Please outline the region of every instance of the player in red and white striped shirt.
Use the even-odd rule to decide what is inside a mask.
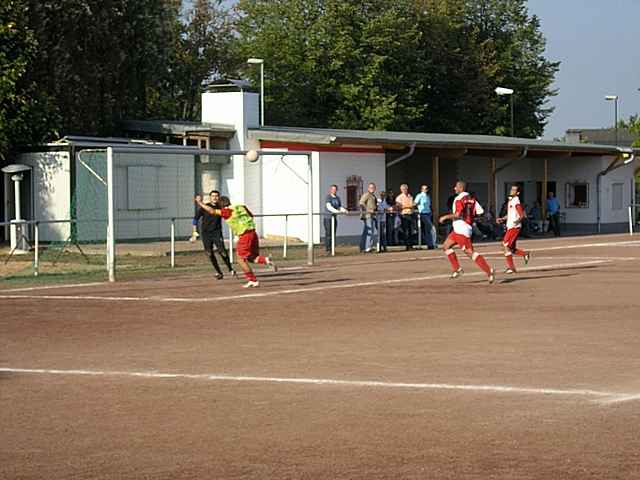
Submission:
[[[530,253],[524,251],[516,247],[517,239],[521,231],[522,223],[526,215],[519,199],[520,190],[518,185],[512,185],[510,193],[507,211],[507,215],[496,219],[498,223],[502,223],[506,222],[507,230],[503,240],[504,253],[507,266],[504,273],[511,274],[517,272],[513,260],[513,254],[523,257],[526,265],[530,259]]]
[[[480,204],[466,192],[466,183],[458,180],[454,189],[457,196],[453,202],[452,213],[440,217],[439,221],[442,223],[450,219],[453,221],[453,230],[443,244],[443,249],[449,260],[452,266],[453,271],[451,278],[458,278],[463,272],[456,255],[452,247],[457,244],[488,276],[489,283],[495,282],[495,273],[494,269],[490,267],[483,256],[474,251],[471,239],[472,235],[472,227],[474,219],[477,215],[482,215],[484,211]]]

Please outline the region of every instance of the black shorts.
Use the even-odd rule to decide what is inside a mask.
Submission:
[[[213,251],[214,247],[219,251],[226,250],[223,237],[221,232],[203,232],[201,236],[202,242],[203,242],[204,250],[208,252]]]

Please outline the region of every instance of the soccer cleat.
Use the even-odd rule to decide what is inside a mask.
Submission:
[[[266,257],[266,264],[275,272],[279,271],[277,266],[270,257]]]
[[[241,287],[246,288],[255,288],[259,287],[259,283],[256,279],[256,281],[249,281]]]
[[[460,277],[464,272],[462,268],[459,268],[452,273],[450,278],[452,279],[456,279]]]
[[[510,268],[506,268],[504,271],[505,274],[512,274],[516,273],[516,271]]]
[[[496,269],[492,268],[490,269],[490,273],[488,277],[489,284],[493,284],[495,281],[495,270]]]
[[[222,280],[224,278],[222,273],[219,273],[215,275],[216,280]]]
[[[527,264],[528,264],[531,258],[531,253],[529,252],[527,252],[524,257],[525,266]]]

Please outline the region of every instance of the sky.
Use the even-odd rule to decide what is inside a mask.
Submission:
[[[618,95],[618,119],[627,118],[631,115],[640,113],[640,28],[640,0],[528,0],[529,12],[538,16],[541,21],[541,30],[547,41],[546,57],[550,60],[562,62],[553,87],[558,90],[558,95],[550,99],[549,104],[556,108],[549,119],[543,136],[548,139],[561,138],[568,128],[598,128],[614,126],[614,104],[603,99],[607,95]],[[224,0],[227,6],[233,5],[235,0]]]
[[[607,95],[618,95],[618,118],[627,118],[632,114],[640,113],[640,32],[640,0],[528,0],[529,11],[540,18],[542,32],[547,40],[546,58],[561,62],[554,87],[560,91],[549,102],[555,109],[544,132],[544,138],[562,137],[568,128],[606,127],[614,125],[614,104],[603,99]]]

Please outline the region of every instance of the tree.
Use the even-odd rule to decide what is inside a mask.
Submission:
[[[233,50],[233,25],[228,10],[222,8],[222,0],[196,0],[187,12],[184,20],[180,20],[176,25],[177,32],[173,52],[168,68],[170,75],[162,92],[165,96],[158,100],[160,104],[159,109],[164,116],[178,119],[195,120],[200,118],[200,103],[203,83],[229,72],[233,72],[238,63]]]
[[[555,93],[551,87],[558,64],[544,59],[544,40],[537,17],[528,15],[525,0],[403,0],[392,2],[377,0],[240,0],[237,6],[239,41],[244,56],[262,56],[266,65],[266,105],[268,122],[289,125],[375,129],[393,129],[461,133],[501,134],[508,131],[510,113],[508,104],[493,93],[497,85],[513,87],[516,92],[516,135],[535,136],[541,134],[550,111],[544,102]]]
[[[419,33],[411,17],[411,1],[401,0],[392,3],[382,0],[241,0],[236,7],[238,14],[239,49],[244,58],[257,56],[265,58],[265,105],[267,122],[286,125],[365,129],[406,129],[422,112],[416,101],[420,85],[416,66]],[[256,72],[246,71],[255,78]]]
[[[155,113],[153,109],[158,105],[151,100],[162,95],[159,91],[167,82],[167,67],[174,43],[175,27],[180,11],[180,0],[111,0],[107,2],[99,0],[28,0],[27,18],[31,31],[35,32],[38,48],[31,68],[27,75],[34,84],[52,100],[61,118],[60,128],[63,133],[110,135],[116,133],[119,121],[124,118],[147,118]]]
[[[548,61],[544,56],[546,42],[540,30],[540,22],[537,16],[529,16],[525,0],[465,0],[465,17],[467,22],[477,33],[478,40],[493,50],[496,69],[493,79],[500,85],[514,89],[515,93],[515,120],[516,136],[535,137],[542,134],[547,119],[554,109],[546,105],[547,99],[557,93],[552,87],[555,75],[559,69],[559,62]],[[495,105],[492,111],[497,113],[493,118],[493,132],[504,133],[509,125],[510,110],[506,102]]]
[[[640,115],[636,114],[637,115],[631,115],[628,120],[619,120],[619,127],[627,129],[635,138],[634,142],[632,143],[632,147],[640,148]]]
[[[0,160],[5,159],[14,148],[21,144],[40,142],[56,128],[56,122],[47,98],[37,88],[33,83],[28,81],[26,74],[33,66],[33,62],[37,49],[37,44],[34,34],[27,26],[24,20],[27,12],[27,6],[23,0],[0,0]]]

